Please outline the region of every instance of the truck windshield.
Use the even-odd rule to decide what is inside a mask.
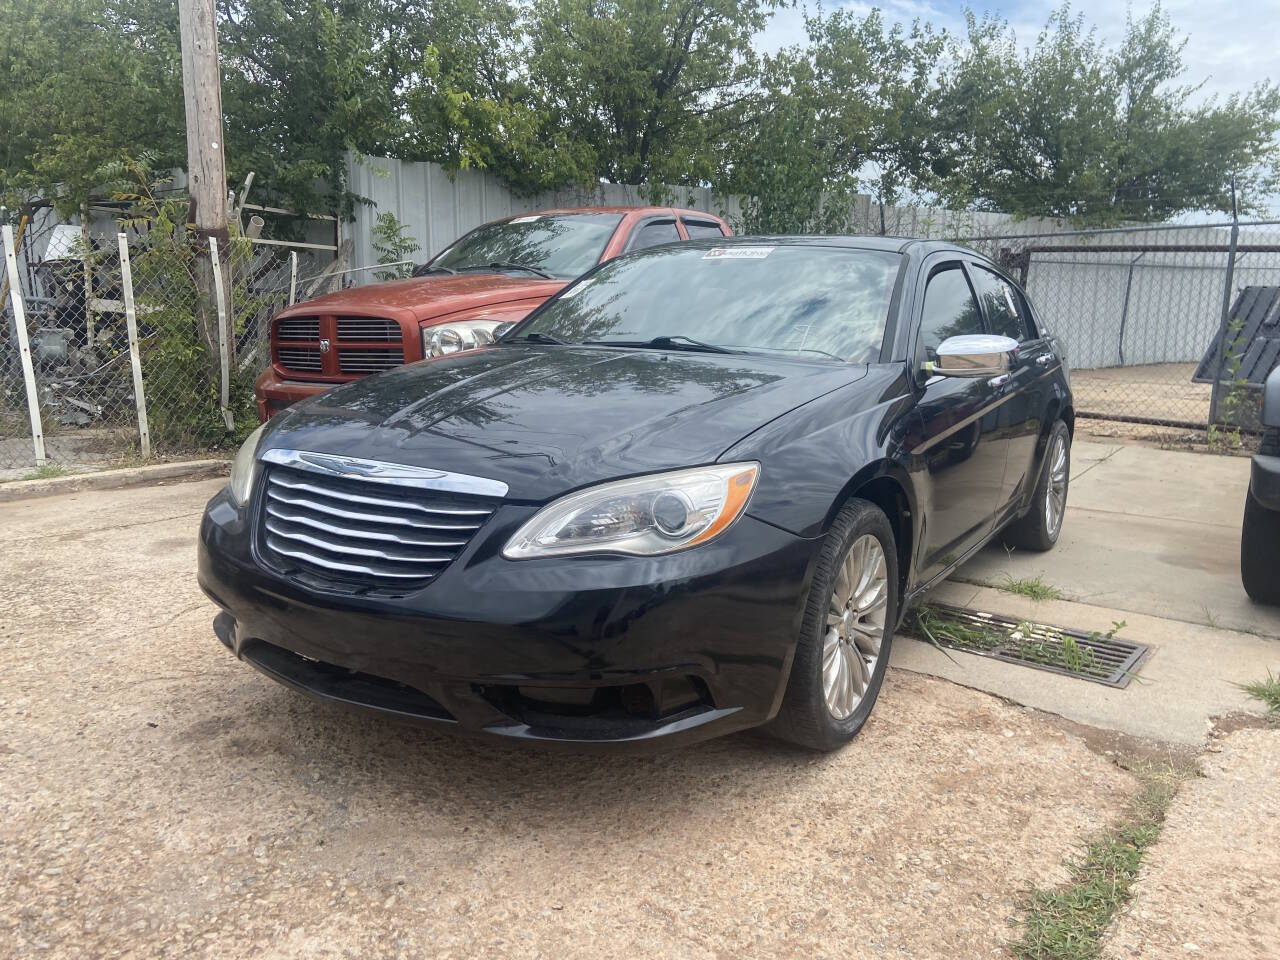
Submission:
[[[878,359],[901,257],[896,252],[762,241],[758,244],[713,245],[705,241],[667,246],[613,260],[566,290],[510,333],[509,338],[639,347],[773,353],[852,362],[872,362]]]
[[[464,236],[415,272],[419,274],[432,271],[461,272],[484,269],[520,271],[521,267],[533,268],[525,272],[542,272],[558,278],[575,278],[597,263],[621,218],[620,214],[568,214],[564,215],[529,215],[480,227]]]

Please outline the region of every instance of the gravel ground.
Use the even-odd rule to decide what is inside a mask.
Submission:
[[[1136,790],[1132,779],[1051,718],[945,682],[893,670],[874,718],[852,746],[832,757],[800,754],[755,735],[738,736],[654,757],[570,756],[455,740],[322,706],[273,684],[227,654],[211,635],[212,607],[197,590],[193,570],[194,534],[200,510],[219,480],[0,504],[6,543],[0,559],[0,817],[0,955],[76,957],[324,957],[509,955],[565,958],[615,956],[985,957],[1000,954],[1027,888],[1064,881],[1064,863],[1084,838],[1118,816]]]
[[[1130,902],[1113,926],[1103,956],[1109,960],[1203,956],[1223,960],[1259,960],[1280,955],[1280,730],[1241,729],[1229,734],[1206,753],[1201,763],[1204,777],[1186,784],[1171,807],[1160,839],[1148,854]]]

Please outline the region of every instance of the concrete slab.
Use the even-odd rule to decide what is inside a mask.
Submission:
[[[1280,646],[1265,638],[1093,605],[1063,601],[1034,601],[987,588],[945,583],[931,593],[930,599],[1081,630],[1106,632],[1117,619],[1127,622],[1119,637],[1152,646],[1154,651],[1125,690],[949,649],[945,654],[930,644],[902,637],[895,640],[891,663],[897,667],[941,677],[1085,724],[1147,738],[1183,744],[1201,744],[1210,730],[1210,717],[1234,713],[1263,713],[1258,703],[1248,700],[1237,685],[1262,679],[1280,663]]]
[[[1252,960],[1276,956],[1280,942],[1280,794],[1280,730],[1249,729],[1235,731],[1211,748],[1202,762],[1203,776],[1185,785],[1168,813],[1161,836],[1146,858],[1129,903],[1122,909],[1104,943],[1102,955],[1107,960],[1201,956],[1218,960]]]
[[[1253,604],[1245,594],[1239,578],[1240,531],[1249,471],[1248,459],[1137,447],[1118,447],[1083,442],[1075,449],[1068,509],[1059,543],[1050,553],[1011,552],[994,543],[961,568],[956,578],[996,586],[1008,578],[1041,577],[1072,598],[1114,609],[1280,638],[1280,609]]]
[[[206,459],[190,461],[180,461],[29,480],[17,480],[0,484],[0,503],[42,497],[58,496],[83,491],[116,489],[179,482],[190,482],[213,477],[226,477],[230,470],[230,461],[225,459]]]

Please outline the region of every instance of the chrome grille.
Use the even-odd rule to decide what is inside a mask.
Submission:
[[[403,349],[355,349],[348,347],[339,352],[339,372],[351,374],[364,374],[377,372],[399,366],[404,363]]]
[[[497,507],[493,499],[335,476],[271,464],[266,473],[258,540],[262,558],[277,570],[310,586],[351,592],[374,591],[401,593],[426,585],[452,562]]]
[[[318,341],[320,337],[320,321],[318,317],[290,317],[279,320],[277,326],[277,335],[279,340],[286,341]]]
[[[278,357],[281,365],[289,369],[305,372],[322,372],[323,366],[322,355],[318,347],[288,347],[282,346],[277,348]]]
[[[341,341],[356,341],[401,343],[403,339],[402,329],[396,321],[384,318],[362,317],[338,317],[336,321],[337,327],[337,338]]]

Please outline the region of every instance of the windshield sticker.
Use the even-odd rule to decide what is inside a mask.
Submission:
[[[532,223],[542,218],[538,215],[533,215],[529,216],[523,216],[514,218],[508,222],[515,224]]]
[[[563,300],[573,298],[585,290],[595,282],[595,278],[589,278],[580,282],[561,293],[559,299]]]
[[[740,260],[759,260],[767,258],[776,247],[770,246],[732,246],[730,247],[714,247],[705,253],[702,259],[725,260],[735,259]]]

